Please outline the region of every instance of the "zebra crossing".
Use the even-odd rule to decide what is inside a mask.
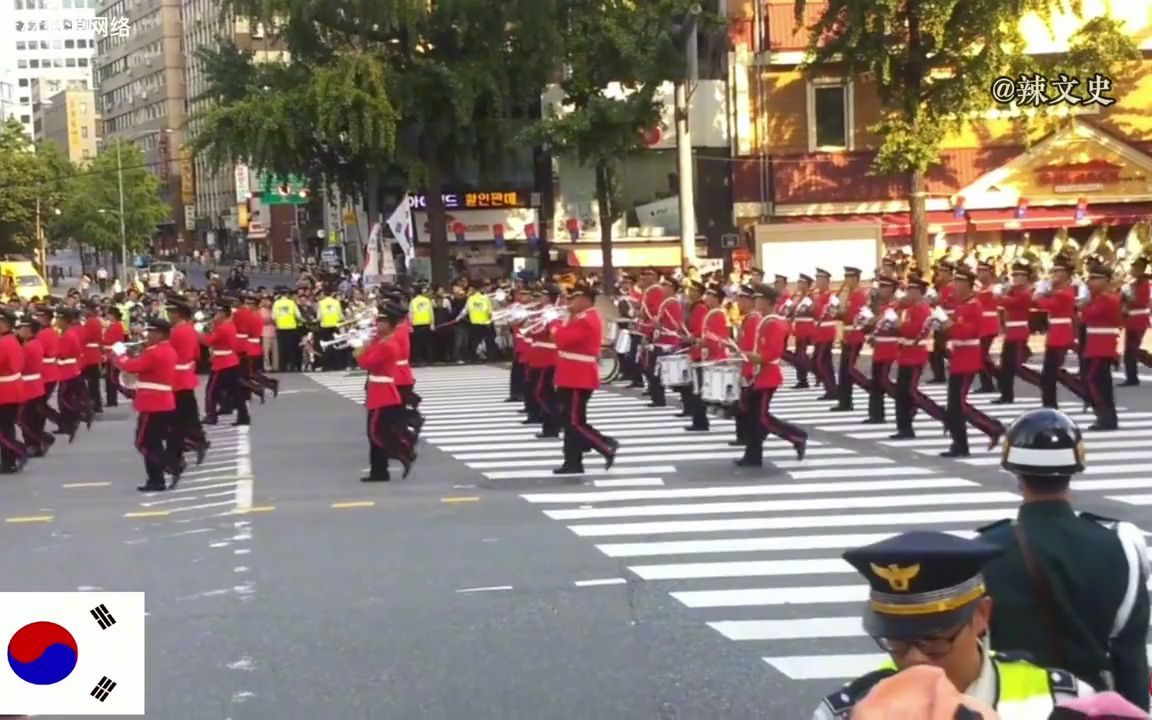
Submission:
[[[252,471],[249,426],[233,427],[227,424],[220,426],[206,426],[205,430],[212,445],[203,464],[196,466],[190,463],[176,488],[162,492],[144,494],[138,504],[140,510],[129,515],[144,516],[153,515],[173,518],[178,522],[194,522],[208,515],[223,515],[250,509],[252,505]]]

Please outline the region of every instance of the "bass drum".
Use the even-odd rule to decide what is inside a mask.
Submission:
[[[620,371],[620,364],[618,356],[614,346],[610,344],[606,344],[601,347],[599,358],[599,368],[600,380],[603,385],[614,381],[619,377]]]

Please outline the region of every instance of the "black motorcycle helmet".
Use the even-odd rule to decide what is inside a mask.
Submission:
[[[1083,472],[1085,454],[1081,431],[1074,421],[1064,413],[1054,409],[1042,408],[1025,413],[1015,420],[1006,432],[1001,466],[1013,475],[1040,478],[1053,478],[1066,477]]]

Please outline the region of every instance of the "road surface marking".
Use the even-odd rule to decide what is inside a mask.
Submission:
[[[61,488],[68,489],[90,488],[101,487],[106,487],[111,486],[112,482],[91,482],[87,483],[71,483],[63,484]]]
[[[445,497],[440,499],[442,503],[462,503],[477,502],[481,499],[478,497]]]
[[[252,470],[251,449],[248,426],[242,426],[237,429],[237,437],[240,443],[236,450],[237,455],[236,462],[237,475],[235,495],[235,511],[244,512],[252,508],[254,499],[254,478]]]
[[[348,502],[343,502],[333,503],[331,506],[332,509],[340,509],[363,508],[375,506],[375,501],[350,501]]]
[[[44,515],[42,516],[23,516],[9,517],[5,518],[5,522],[9,524],[45,523],[54,521],[54,516],[50,515]]]
[[[255,506],[242,511],[240,510],[235,511],[242,514],[261,513],[274,511],[276,508],[276,506]]]
[[[597,579],[574,581],[574,585],[577,587],[590,587],[612,585],[626,584],[627,582],[626,578],[606,578],[602,579]]]
[[[168,516],[171,511],[165,510],[159,510],[155,511],[151,511],[129,512],[124,515],[125,518],[139,518],[162,517]]]
[[[512,590],[514,586],[508,585],[503,586],[494,586],[460,589],[455,592],[460,593],[475,593],[479,592],[502,591]]]

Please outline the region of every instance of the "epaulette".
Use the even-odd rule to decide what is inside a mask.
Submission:
[[[883,680],[895,674],[895,670],[889,668],[873,671],[858,678],[823,699],[823,703],[829,710],[834,717],[846,717],[848,712],[868,694],[874,686]]]
[[[1025,662],[1035,664],[1035,658],[1030,652],[1024,651],[996,651],[991,654],[997,661],[1008,662]]]
[[[1008,525],[1014,522],[1012,518],[1006,518],[982,527],[977,528],[976,532],[983,534],[995,529]]]
[[[1047,670],[1051,689],[1054,694],[1059,693],[1072,696],[1076,696],[1078,693],[1079,685],[1078,681],[1074,675],[1067,671],[1059,669],[1048,668]]]
[[[1080,518],[1092,521],[1110,528],[1114,528],[1120,521],[1117,519],[1098,515],[1084,511],[1077,513]]]

